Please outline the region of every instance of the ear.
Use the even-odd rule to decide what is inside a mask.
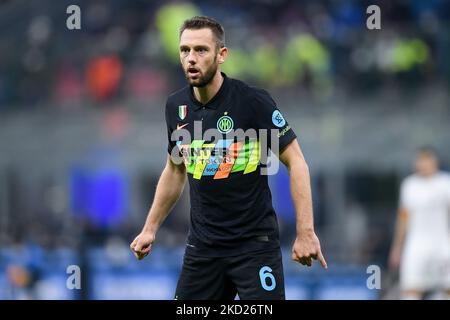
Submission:
[[[228,49],[227,47],[223,47],[222,49],[221,47],[218,53],[218,60],[219,64],[223,64],[225,61],[228,55]]]

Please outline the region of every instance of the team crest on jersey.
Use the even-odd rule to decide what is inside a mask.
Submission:
[[[225,116],[220,117],[217,122],[217,127],[218,131],[224,134],[228,133],[233,129],[234,125],[232,118],[227,115],[223,115]]]
[[[178,113],[180,120],[184,120],[186,118],[187,112],[187,105],[180,105],[179,108]]]

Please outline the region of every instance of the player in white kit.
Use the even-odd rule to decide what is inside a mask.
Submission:
[[[450,299],[450,175],[439,170],[436,152],[431,148],[425,147],[418,150],[416,158],[416,172],[405,179],[401,184],[399,209],[394,240],[391,250],[389,262],[391,270],[399,268],[400,284],[403,299],[423,299],[426,294],[439,291],[443,293],[446,299]]]

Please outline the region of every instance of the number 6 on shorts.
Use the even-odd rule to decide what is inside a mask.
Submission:
[[[271,268],[267,266],[264,266],[260,269],[259,274],[259,275],[261,283],[263,289],[267,291],[271,291],[275,289],[276,285],[276,281],[275,278],[271,272],[272,272],[272,269]],[[270,279],[271,284],[269,286],[268,283],[267,279]]]

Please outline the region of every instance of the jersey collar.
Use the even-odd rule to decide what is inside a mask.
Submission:
[[[222,84],[219,90],[213,98],[205,104],[203,104],[196,99],[193,91],[193,87],[191,85],[190,88],[190,99],[191,101],[194,105],[194,110],[197,110],[203,107],[209,108],[211,109],[215,109],[219,106],[221,97],[224,96],[229,86],[229,80],[225,73],[221,72],[222,75],[224,79]]]

